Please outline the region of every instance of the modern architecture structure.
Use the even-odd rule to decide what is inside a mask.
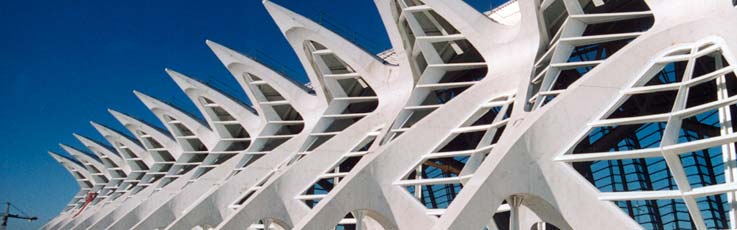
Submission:
[[[163,101],[134,92],[167,129],[159,129],[122,112],[110,111],[128,130],[124,133],[93,122],[108,143],[100,143],[76,134],[87,150],[63,146],[72,157],[51,153],[79,182],[80,191],[61,214],[44,226],[48,229],[737,229],[737,132],[737,78],[733,64],[737,63],[737,10],[732,0],[515,0],[482,14],[461,0],[374,0],[393,48],[374,55],[329,29],[267,0],[263,4],[297,54],[310,80],[309,87],[297,83],[260,61],[208,40],[207,44],[248,95],[249,102],[239,101],[193,78],[171,70],[166,71],[204,115],[203,121]]]

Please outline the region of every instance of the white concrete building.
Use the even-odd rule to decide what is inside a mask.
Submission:
[[[171,70],[165,70],[205,116],[204,122],[160,100],[134,92],[167,129],[162,131],[125,114],[110,110],[135,138],[93,122],[109,146],[75,134],[88,151],[61,145],[72,157],[49,153],[76,178],[81,190],[61,213],[43,229],[737,229],[737,132],[737,77],[733,63],[737,63],[737,0],[517,0],[482,14],[460,0],[374,0],[393,48],[379,54],[370,53],[319,24],[267,0],[263,4],[297,54],[309,78],[310,88],[296,83],[260,61],[211,41],[206,42],[247,94],[249,102],[241,102],[193,78]]]

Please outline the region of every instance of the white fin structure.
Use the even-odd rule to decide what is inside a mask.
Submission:
[[[328,108],[321,116],[317,126],[312,132],[308,141],[298,150],[299,154],[289,161],[285,169],[277,172],[268,180],[263,181],[231,201],[233,212],[219,223],[218,227],[226,229],[242,226],[257,227],[263,225],[271,225],[283,228],[290,228],[311,210],[303,197],[311,197],[302,195],[308,187],[320,180],[326,172],[340,168],[347,170],[357,164],[362,156],[370,153],[373,147],[372,143],[390,123],[392,115],[398,113],[405,101],[392,99],[403,98],[411,91],[412,79],[401,77],[397,68],[388,64],[329,30],[297,14],[271,2],[264,2],[266,7],[298,55],[309,75],[313,88],[318,96],[327,100]],[[195,222],[189,222],[188,225],[171,225],[170,229],[193,227]],[[334,173],[336,177],[343,177],[348,171]],[[205,224],[218,224],[214,222],[205,222]]]
[[[43,226],[42,229],[52,229],[56,227],[58,223],[74,215],[77,210],[80,206],[80,201],[85,199],[88,193],[93,189],[94,185],[92,177],[85,167],[75,160],[66,157],[60,154],[49,151],[48,154],[64,167],[74,178],[80,188],[79,192],[77,193],[62,211],[59,216],[56,217]]]
[[[209,150],[209,154],[195,170],[184,186],[171,193],[157,193],[152,196],[140,206],[147,209],[138,209],[128,214],[112,225],[110,229],[144,228],[160,228],[175,213],[181,213],[186,207],[179,204],[189,204],[201,194],[208,191],[212,187],[218,185],[218,181],[232,171],[239,159],[252,156],[247,151],[255,140],[255,136],[262,127],[262,119],[255,114],[250,107],[241,103],[203,83],[171,70],[166,70],[169,74],[196,105],[205,117],[213,131],[219,136],[219,140],[214,148]]]
[[[59,144],[59,146],[73,157],[85,167],[90,174],[92,180],[94,185],[92,192],[98,192],[108,183],[110,179],[110,175],[103,163],[97,158],[83,151],[73,147],[63,144]]]
[[[726,6],[725,2],[704,4],[694,2],[674,4],[667,1],[635,1],[619,6],[648,7],[654,12],[655,20],[669,23],[656,24],[645,33],[638,34],[637,38],[617,48],[617,53],[597,62],[595,68],[589,70],[546,105],[526,114],[522,112],[513,115],[513,122],[517,120],[515,126],[495,148],[467,183],[463,190],[440,218],[434,229],[466,229],[484,226],[492,217],[492,213],[480,211],[499,206],[505,199],[510,206],[511,219],[509,225],[518,228],[526,228],[517,216],[523,206],[532,211],[544,221],[563,229],[578,229],[590,227],[592,223],[611,229],[639,229],[644,228],[639,224],[619,207],[610,202],[601,202],[606,198],[581,175],[588,166],[575,165],[578,169],[553,160],[563,152],[569,151],[570,145],[581,137],[582,133],[591,128],[588,124],[607,112],[629,85],[647,71],[647,63],[652,63],[658,53],[674,44],[696,41],[715,33],[724,36],[722,32],[700,26],[696,31],[675,25],[683,23],[690,24],[687,14],[710,15],[704,22],[712,23],[731,16],[711,14]],[[577,15],[570,16],[592,24],[622,20],[622,16],[638,18],[646,17],[651,13],[605,12],[582,15],[580,10]],[[578,38],[560,39],[566,41],[600,42],[601,35],[594,40]],[[532,92],[533,84],[521,83],[519,92]],[[586,67],[578,64],[562,64],[557,66],[569,68]],[[676,226],[656,223],[654,228],[671,228]],[[556,1],[542,1],[542,6],[546,7],[560,2]],[[517,104],[529,103],[528,98],[518,97]],[[701,228],[700,220],[686,223]],[[501,186],[491,181],[511,181]],[[576,3],[569,1],[560,1],[568,7]],[[521,8],[536,9],[535,5],[521,6]],[[532,72],[529,76],[536,79],[536,73]],[[607,6],[615,7],[611,1]],[[563,38],[571,34],[562,33]],[[699,216],[698,212],[690,215]],[[679,212],[687,211],[679,208]],[[617,8],[602,8],[608,10]]]
[[[140,180],[148,183],[139,183],[128,190],[119,190],[112,198],[111,204],[106,204],[102,208],[94,207],[98,211],[92,210],[82,213],[76,218],[80,220],[77,226],[85,226],[89,225],[110,213],[123,202],[127,200],[127,197],[138,195],[148,198],[148,193],[138,194],[145,188],[149,187],[163,177],[179,157],[182,153],[182,148],[165,130],[161,130],[128,115],[114,110],[108,110],[120,123],[134,135],[143,146],[148,153],[144,154],[133,151],[133,154],[140,154],[143,158],[135,160],[153,159],[153,163],[149,165],[149,169],[145,175]],[[126,143],[125,139],[121,139],[121,143]],[[134,146],[132,142],[127,144]],[[152,189],[147,192],[152,192]]]
[[[95,229],[102,228],[99,226],[110,226],[114,223],[119,222],[123,217],[132,218],[137,218],[134,213],[145,212],[152,207],[143,206],[140,204],[146,204],[146,200],[153,194],[164,194],[176,191],[187,185],[188,179],[177,180],[181,178],[189,178],[196,173],[194,169],[202,163],[209,153],[209,150],[215,148],[219,140],[217,135],[208,127],[199,120],[169,104],[134,90],[134,93],[165,126],[182,149],[182,153],[176,160],[175,164],[168,170],[167,174],[154,185],[146,188],[137,195],[129,198],[118,206],[112,211],[98,215],[94,215],[86,219],[76,222],[81,224],[74,227],[84,229],[88,228]]]
[[[93,203],[95,204],[102,199],[106,199],[108,197],[123,184],[125,180],[131,172],[131,169],[127,163],[111,147],[95,141],[75,133],[74,136],[90,151],[98,157],[105,167],[108,172],[111,176],[107,186],[100,192]]]
[[[103,163],[97,158],[83,151],[73,147],[63,144],[59,144],[62,149],[68,153],[73,157],[79,161],[87,170],[90,173],[90,177],[93,182],[94,186],[89,192],[92,193],[100,194],[104,187],[108,186],[110,179],[110,174]],[[68,218],[57,225],[54,229],[60,228],[62,229],[67,228],[77,223],[72,219]],[[84,204],[85,200],[84,200],[79,201]]]
[[[140,180],[156,182],[164,176],[182,153],[182,148],[165,130],[161,130],[126,114],[112,110],[108,111],[140,141],[151,155],[155,162],[150,168],[150,171]],[[128,199],[118,197],[114,197],[110,204],[105,205],[96,211],[84,212],[80,214],[77,218],[83,221],[78,224],[78,226],[84,226],[89,225],[116,209],[116,207]],[[128,196],[137,195],[141,191],[131,190],[131,193],[127,193]],[[146,192],[140,196],[148,196]]]
[[[156,218],[160,225],[170,224],[168,228],[182,228],[193,223],[203,226],[216,224],[226,215],[233,212],[232,205],[246,193],[252,193],[254,188],[274,174],[280,164],[295,156],[297,150],[309,137],[309,132],[304,131],[313,129],[318,120],[320,113],[326,109],[325,105],[319,102],[316,96],[307,92],[304,88],[259,62],[211,41],[207,41],[208,45],[243,87],[263,121],[261,129],[254,137],[254,141],[238,164],[234,167],[222,169],[228,173],[224,180],[205,192],[187,192],[190,196],[197,194],[199,198],[182,199],[177,197],[179,203],[190,204],[177,209],[173,214],[164,218]],[[150,227],[153,221],[136,225],[143,228]],[[217,214],[211,210],[220,210]],[[205,212],[209,215],[201,215]],[[196,199],[194,203],[190,201]]]
[[[133,140],[129,137],[109,127],[93,122],[91,122],[94,128],[110,143],[125,160],[126,164],[131,168],[131,172],[123,183],[113,196],[113,198],[120,196],[130,190],[136,192],[150,185],[149,182],[144,181],[144,177],[153,172],[151,169],[154,163],[154,160],[150,153],[137,142]]]
[[[300,229],[314,229],[318,226],[336,226],[347,225],[391,229],[429,229],[435,223],[437,208],[426,208],[407,190],[407,186],[423,191],[426,185],[447,184],[449,189],[457,189],[451,184],[460,183],[473,175],[460,170],[473,171],[453,158],[462,158],[466,152],[470,155],[484,155],[484,150],[459,152],[454,156],[440,150],[455,137],[462,137],[481,132],[492,131],[504,124],[504,119],[499,119],[497,123],[481,125],[466,124],[470,118],[478,118],[484,110],[490,110],[492,104],[509,105],[524,69],[503,64],[510,60],[495,51],[519,49],[533,41],[535,36],[509,40],[524,30],[498,25],[462,2],[452,2],[453,7],[442,6],[447,2],[435,1],[412,1],[414,5],[407,5],[405,1],[375,1],[390,35],[395,52],[404,58],[399,67],[411,74],[414,84],[411,96],[389,130],[376,153],[368,156],[367,163],[358,165],[344,178],[345,182],[326,195],[310,214],[294,227]],[[443,178],[403,180],[411,169],[441,163],[455,163],[459,165],[442,171],[453,172],[460,175]],[[462,20],[493,25],[477,30]],[[419,140],[436,144],[424,145],[410,144]],[[347,213],[354,217],[350,222],[344,219]],[[440,155],[452,159],[441,162]],[[366,199],[350,199],[354,196],[367,197]],[[402,218],[396,218],[395,213],[401,213]],[[490,142],[492,138],[485,138]]]
[[[135,153],[150,153],[149,170],[141,180],[155,183],[128,191],[119,186],[121,197],[104,197],[74,219],[74,212],[82,203],[79,193],[66,210],[42,228],[48,229],[504,229],[737,229],[737,133],[737,68],[736,1],[600,0],[513,0],[482,13],[461,0],[374,0],[393,48],[375,55],[368,52],[334,32],[322,17],[319,24],[267,0],[263,4],[295,52],[307,75],[310,87],[299,85],[257,56],[244,55],[212,41],[205,42],[244,90],[250,103],[238,101],[193,78],[166,70],[204,116],[203,122],[159,100],[136,93],[169,130],[171,136],[120,113],[112,112],[139,140]],[[51,154],[73,174],[84,192],[108,192],[121,178],[113,173],[122,164],[133,167],[124,155],[105,164],[79,150],[64,146],[80,163]],[[108,149],[84,138],[79,139],[103,160],[122,153],[125,148]],[[102,133],[112,144],[124,136]]]

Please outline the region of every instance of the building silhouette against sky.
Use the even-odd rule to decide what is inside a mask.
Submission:
[[[244,90],[248,101],[240,100],[195,77],[169,69],[165,71],[193,103],[201,115],[192,115],[175,105],[140,92],[133,92],[166,129],[119,111],[109,110],[126,131],[93,122],[107,144],[74,134],[86,149],[62,145],[67,154],[48,152],[74,176],[81,189],[60,214],[45,225],[44,229],[638,229],[736,229],[737,213],[736,151],[737,81],[734,51],[737,47],[737,11],[733,1],[608,0],[514,0],[482,13],[462,1],[432,0],[374,0],[393,48],[376,54],[364,49],[358,40],[267,0],[263,3],[305,69],[310,84],[299,84],[261,58],[242,54],[208,39],[206,44]]]

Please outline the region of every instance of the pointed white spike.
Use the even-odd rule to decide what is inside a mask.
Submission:
[[[200,97],[206,97],[219,105],[238,121],[250,133],[256,133],[261,123],[266,121],[258,115],[249,107],[235,100],[223,93],[205,84],[190,77],[170,69],[166,69],[166,71],[192,101],[204,116],[208,119],[211,124],[215,119],[211,118],[208,112],[203,106]]]
[[[182,149],[180,145],[169,135],[161,130],[145,122],[141,121],[126,114],[110,109],[107,110],[122,124],[139,138],[141,138],[137,132],[137,131],[141,131],[145,132],[149,135],[156,141],[160,144],[177,160],[182,153]]]
[[[246,92],[252,102],[257,100],[251,91],[252,90],[242,78],[245,73],[255,74],[285,98],[301,113],[306,113],[310,104],[316,103],[316,96],[307,92],[306,88],[300,84],[295,82],[284,75],[278,73],[264,64],[249,57],[213,41],[208,40],[205,42],[241,85]],[[253,106],[258,106],[255,102]],[[303,103],[308,106],[302,106]]]
[[[209,148],[213,148],[218,138],[215,133],[198,119],[195,118],[175,107],[157,99],[137,91],[133,92],[157,117],[162,123],[167,123],[163,116],[164,115],[171,116],[183,123]]]
[[[125,145],[128,149],[133,154],[138,158],[142,159],[147,166],[150,166],[154,164],[154,160],[150,153],[143,148],[139,143],[131,139],[127,136],[107,126],[103,125],[94,122],[90,122],[93,126],[110,144],[113,144],[113,148],[115,148],[118,152],[122,151],[119,146],[115,146],[117,141],[118,142]],[[125,157],[124,155],[119,153],[119,155]]]

